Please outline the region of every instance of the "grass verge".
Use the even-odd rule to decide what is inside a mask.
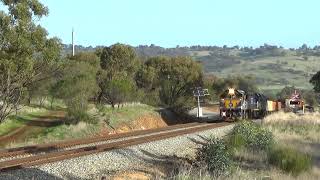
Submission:
[[[122,124],[126,124],[131,122],[139,117],[143,116],[147,114],[157,114],[156,108],[154,107],[142,104],[139,104],[135,105],[127,105],[123,107],[117,108],[112,109],[112,108],[107,106],[103,106],[98,108],[101,116],[103,117],[105,122],[110,126],[114,128],[116,128],[120,125]]]
[[[53,127],[50,127],[45,129],[39,133],[35,134],[27,139],[26,140],[25,142],[21,142],[17,143],[14,142],[5,146],[8,148],[24,146],[29,145],[40,144],[52,142],[69,139],[73,139],[89,137],[94,135],[98,133],[102,125],[98,124],[91,124],[83,122],[79,122],[78,124],[74,125],[65,125],[65,124]]]
[[[319,141],[314,141],[310,142],[302,133],[297,133],[294,131],[289,130],[284,132],[280,135],[278,133],[279,129],[289,126],[294,129],[302,128],[306,133],[307,131],[315,128],[309,125],[310,121],[302,125],[300,121],[296,121],[296,123],[288,122],[288,123],[279,120],[264,124],[262,127],[257,125],[246,122],[236,125],[229,135],[225,139],[226,144],[231,151],[224,151],[227,152],[232,152],[234,166],[231,169],[231,173],[217,177],[212,174],[206,163],[202,163],[202,165],[193,166],[192,168],[186,169],[181,168],[181,171],[177,171],[173,179],[320,179],[319,157],[320,145]],[[272,132],[272,136],[265,136],[268,131]],[[220,161],[213,161],[208,160],[208,162],[217,164]],[[206,157],[217,154],[210,152]],[[292,140],[292,133],[295,133],[295,138]],[[204,147],[209,146],[205,144],[200,150]],[[310,117],[316,116],[310,114]],[[264,136],[269,138],[261,138]],[[257,143],[257,141],[261,141],[261,143]],[[260,140],[256,139],[260,137]]]
[[[292,173],[293,175],[297,175],[304,171],[310,170],[311,166],[311,158],[308,154],[304,154],[292,148],[286,147],[280,147],[282,146],[274,148],[273,149],[269,151],[268,156],[269,163],[289,173]]]
[[[0,136],[3,136],[8,134],[21,127],[25,125],[30,121],[35,120],[37,116],[42,116],[48,114],[49,111],[47,109],[39,108],[24,107],[17,115],[12,115],[7,118],[4,122],[0,124]]]

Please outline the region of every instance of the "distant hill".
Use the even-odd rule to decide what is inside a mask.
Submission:
[[[313,74],[320,70],[320,47],[318,46],[310,48],[305,45],[297,49],[285,49],[281,47],[273,46],[266,44],[257,48],[236,46],[232,47],[204,46],[178,47],[174,48],[165,48],[154,45],[146,46],[148,45],[134,47],[138,56],[143,58],[162,55],[171,56],[190,56],[197,61],[203,64],[205,73],[213,74],[219,77],[223,77],[241,75],[250,75],[256,77],[256,81],[261,89],[271,91],[280,89],[287,85],[293,85],[299,88],[306,89],[310,89],[311,87],[309,80]],[[100,47],[91,47],[76,46],[76,52],[82,51],[89,52],[94,52],[96,48],[102,48]],[[71,45],[64,45],[64,54],[71,54]]]

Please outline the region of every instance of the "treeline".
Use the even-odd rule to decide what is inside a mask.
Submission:
[[[48,99],[52,102],[56,99],[62,99],[67,106],[68,118],[69,123],[76,123],[79,121],[88,121],[92,120],[87,113],[89,102],[98,105],[108,104],[115,108],[121,108],[123,103],[134,102],[140,102],[156,106],[160,106],[168,108],[177,113],[182,113],[192,107],[194,102],[192,92],[192,88],[202,85],[202,67],[190,58],[186,57],[168,57],[162,56],[150,58],[143,62],[136,55],[134,49],[127,45],[120,44],[116,44],[93,52],[79,53],[74,56],[70,56],[61,60],[55,69],[59,69],[53,75],[41,81],[26,86],[27,92],[21,98],[21,103],[26,104],[30,103],[32,99]]]
[[[187,47],[189,46],[182,47],[178,46],[171,48],[165,48],[153,44],[149,45],[140,45],[136,47],[132,47],[135,51],[138,57],[149,57],[160,56],[160,55],[173,57],[176,56],[193,56],[197,57],[198,55],[197,51],[210,51],[210,56],[212,57],[221,58],[244,57],[244,58],[260,56],[284,56],[291,52],[295,52],[297,56],[320,56],[320,46],[309,47],[308,45],[304,44],[298,48],[292,48],[286,49],[280,46],[265,44],[261,46],[254,48],[252,46],[248,47],[247,46],[241,47],[237,45],[235,46],[229,47],[225,45],[220,47],[218,46],[199,46],[201,45]],[[75,47],[76,51],[81,52],[94,52],[98,49],[104,48],[102,46],[95,46],[97,47],[90,46],[86,47],[81,45],[76,45]],[[63,47],[63,53],[65,56],[72,53],[71,52],[72,47],[69,43],[68,45],[64,44]]]

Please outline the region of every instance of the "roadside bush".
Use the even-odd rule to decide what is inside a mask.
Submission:
[[[304,154],[294,149],[285,147],[278,147],[269,151],[268,156],[269,163],[280,168],[281,169],[285,171],[293,174],[296,175],[311,168],[311,157],[306,154]]]
[[[236,134],[232,134],[228,136],[228,146],[232,148],[233,149],[240,149],[244,147],[245,147],[246,143],[246,141],[242,135]]]
[[[200,163],[205,165],[209,172],[216,176],[216,177],[227,173],[230,171],[232,164],[232,157],[227,148],[225,142],[221,139],[215,138],[211,138],[208,143],[200,148],[197,154],[197,159]]]
[[[52,87],[52,91],[55,92],[54,95],[57,98],[61,98],[67,106],[68,118],[68,123],[77,123],[80,121],[84,121],[88,120],[87,110],[90,98],[94,97],[98,90],[96,79],[97,70],[88,63],[74,60],[70,60],[66,65],[63,73],[63,77]]]
[[[141,103],[146,104],[152,106],[156,106],[154,107],[161,105],[161,102],[159,96],[159,91],[150,91],[148,92],[141,92]]]
[[[235,126],[229,135],[227,140],[230,147],[234,149],[238,149],[244,147],[248,148],[251,150],[266,150],[270,148],[274,141],[273,138],[272,132],[258,125],[248,121],[243,121]]]

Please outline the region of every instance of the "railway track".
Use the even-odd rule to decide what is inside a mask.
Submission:
[[[67,148],[95,143],[113,140],[116,140],[122,138],[126,138],[135,136],[139,136],[151,133],[157,133],[157,132],[173,130],[180,128],[186,128],[201,125],[201,123],[190,123],[188,124],[184,124],[155,129],[143,130],[135,131],[127,133],[115,134],[104,136],[99,136],[82,139],[77,139],[65,141],[62,141],[54,143],[50,143],[38,145],[21,147],[8,149],[4,149],[0,150],[0,163],[2,158],[10,158],[21,155],[31,155],[45,152],[49,152],[56,151],[60,149]]]
[[[127,133],[95,137],[84,139],[79,139],[68,141],[33,146],[29,146],[17,148],[0,150],[0,171],[4,171],[28,167],[73,158],[87,155],[121,148],[164,139],[197,132],[219,127],[230,125],[230,123],[223,122],[214,124],[200,123],[193,123],[178,125],[155,129],[136,131]]]

